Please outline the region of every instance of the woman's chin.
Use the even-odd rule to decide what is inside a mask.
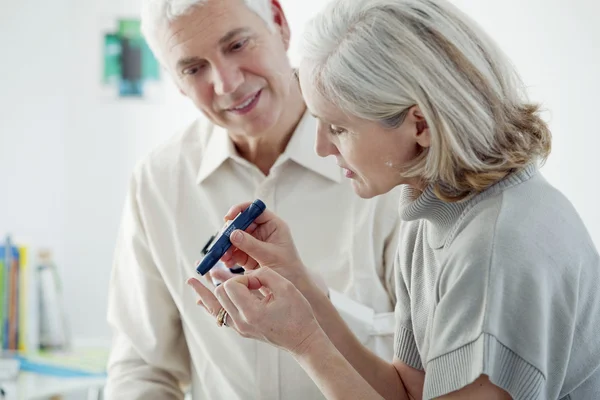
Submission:
[[[386,194],[396,187],[398,185],[373,186],[365,183],[364,181],[356,179],[352,179],[352,185],[355,192],[358,196],[364,199],[368,199],[382,195]]]
[[[382,193],[380,193],[376,192],[373,188],[361,181],[359,181],[355,179],[352,180],[352,185],[355,192],[358,196],[364,199],[370,199]]]

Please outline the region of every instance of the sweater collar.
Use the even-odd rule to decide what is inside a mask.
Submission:
[[[422,192],[407,185],[403,186],[401,191],[399,212],[401,220],[406,221],[425,220],[427,238],[430,246],[435,249],[443,247],[446,243],[452,230],[471,207],[485,198],[496,195],[511,187],[519,184],[528,180],[537,173],[537,167],[534,163],[524,168],[511,174],[482,192],[459,202],[447,202],[440,199],[435,195],[431,184]]]

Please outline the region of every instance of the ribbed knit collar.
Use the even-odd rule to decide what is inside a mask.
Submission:
[[[462,201],[450,203],[441,200],[433,193],[433,187],[429,186],[421,193],[417,190],[406,185],[402,187],[401,191],[399,213],[402,221],[412,221],[423,219],[427,221],[426,227],[429,244],[432,248],[440,248],[444,246],[450,232],[464,214],[475,204],[483,199],[497,194],[505,190],[528,180],[538,172],[536,164],[530,164],[525,168],[508,176],[484,191],[475,196]]]

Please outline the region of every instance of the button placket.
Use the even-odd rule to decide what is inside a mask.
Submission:
[[[280,400],[280,359],[279,354],[280,350],[270,345],[261,342],[257,342],[257,366],[258,398],[263,399],[276,400]],[[255,190],[255,198],[261,199],[270,211],[275,211],[276,172],[272,171],[270,175],[262,180]]]
[[[275,182],[274,177],[269,176],[262,182],[258,186],[255,191],[255,198],[261,199],[266,205],[269,210],[275,211],[276,204],[275,199]]]

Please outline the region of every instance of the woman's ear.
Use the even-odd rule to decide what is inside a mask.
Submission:
[[[409,117],[412,124],[414,124],[415,139],[418,144],[423,148],[427,148],[431,146],[431,135],[429,127],[427,122],[418,106],[413,106],[409,112]]]

